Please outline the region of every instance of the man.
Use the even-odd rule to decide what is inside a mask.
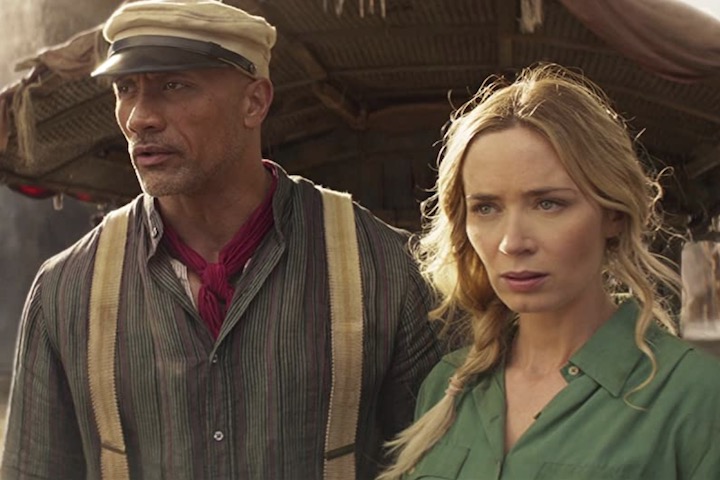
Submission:
[[[41,267],[25,306],[18,344],[2,472],[2,479],[121,478],[105,470],[107,457],[122,460],[131,479],[323,479],[330,394],[333,363],[328,271],[321,192],[307,180],[288,176],[278,165],[261,159],[260,129],[274,94],[267,70],[276,31],[263,19],[215,1],[178,3],[153,0],[122,5],[105,24],[104,35],[111,44],[108,58],[94,73],[113,79],[117,121],[128,142],[130,155],[144,192],[125,210],[128,224],[117,299],[116,330],[103,328],[115,334],[108,369],[98,379],[111,389],[93,387],[93,361],[90,351],[93,274],[114,255],[99,254],[98,243],[110,230],[108,221]],[[381,445],[411,421],[415,391],[440,354],[426,316],[431,296],[407,253],[405,235],[383,224],[361,207],[353,207],[359,253],[363,303],[362,385],[354,449],[357,478],[373,479],[383,458]],[[105,405],[98,398],[109,393],[117,405],[121,446],[107,443]]]

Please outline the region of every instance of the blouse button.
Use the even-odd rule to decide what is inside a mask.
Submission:
[[[576,366],[573,365],[568,368],[568,374],[572,376],[576,376],[580,373],[580,369]]]
[[[159,231],[157,227],[152,227],[152,231],[151,231],[153,239],[154,238],[155,238],[159,235]]]
[[[222,441],[224,437],[224,435],[222,431],[216,431],[213,436],[214,440],[218,442]]]

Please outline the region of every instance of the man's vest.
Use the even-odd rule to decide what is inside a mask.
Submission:
[[[332,375],[324,458],[324,480],[343,480],[355,478],[355,442],[361,393],[363,344],[363,308],[360,263],[353,205],[351,195],[320,188],[323,202],[325,236],[331,312]],[[130,480],[127,457],[116,392],[115,356],[120,288],[125,254],[128,224],[131,204],[109,213],[105,218],[98,243],[92,282],[89,317],[88,368],[92,406],[101,441],[101,464],[102,480]]]

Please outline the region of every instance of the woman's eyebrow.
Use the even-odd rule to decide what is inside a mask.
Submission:
[[[536,197],[556,193],[566,192],[575,193],[576,189],[565,187],[542,187],[544,188],[533,189],[523,193],[523,196],[532,197]],[[466,200],[491,201],[500,198],[499,195],[480,192],[466,195]]]

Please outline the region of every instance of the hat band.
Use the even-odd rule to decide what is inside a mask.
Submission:
[[[123,50],[141,47],[171,47],[189,51],[230,63],[240,68],[253,76],[256,74],[256,67],[253,62],[241,55],[227,49],[213,42],[207,42],[171,36],[147,35],[142,35],[124,38],[120,40],[114,41],[110,47],[108,55],[109,57]]]

